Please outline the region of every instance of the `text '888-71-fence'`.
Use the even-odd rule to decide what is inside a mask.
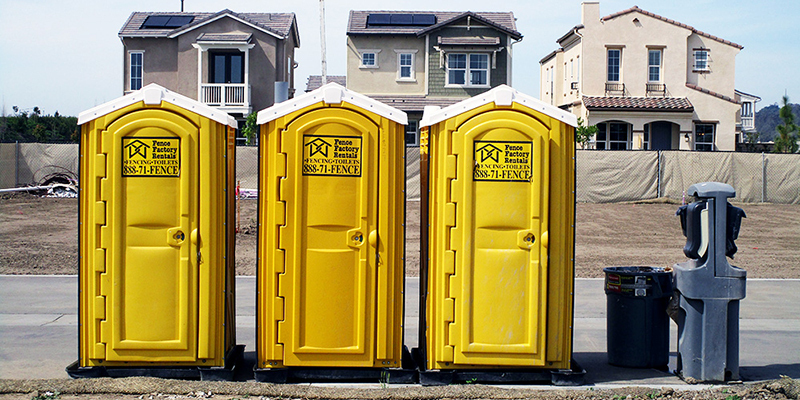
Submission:
[[[633,151],[577,150],[576,155],[576,198],[578,202],[601,203],[645,200],[665,197],[680,200],[689,186],[695,183],[713,181],[728,183],[736,190],[736,201],[800,204],[800,155],[794,154],[671,151]],[[55,172],[69,172],[77,176],[78,168],[78,144],[1,143],[0,148],[0,189],[41,184],[44,177]],[[237,147],[237,179],[243,189],[258,189],[258,147]],[[419,174],[419,147],[407,147],[406,152],[406,198],[412,202],[420,198]]]

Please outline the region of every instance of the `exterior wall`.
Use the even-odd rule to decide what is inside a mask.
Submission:
[[[156,83],[166,88],[195,99],[197,94],[196,87],[193,93],[186,93],[178,90],[178,79],[179,75],[178,60],[178,47],[176,41],[153,38],[124,38],[123,42],[124,52],[124,81],[123,92],[127,94],[130,90],[130,61],[129,52],[134,51],[143,51],[143,73],[142,86],[152,83]]]
[[[575,42],[562,44],[564,48],[539,66],[542,75],[550,68],[555,68],[552,100],[547,76],[542,77],[541,99],[556,106],[566,107],[592,125],[601,122],[615,120],[632,124],[632,149],[643,141],[644,124],[657,121],[673,122],[673,149],[694,150],[694,124],[698,122],[714,123],[715,127],[715,150],[735,150],[736,117],[741,105],[686,87],[687,83],[733,98],[735,81],[735,58],[738,48],[696,34],[690,30],[637,12],[633,12],[605,21],[600,20],[599,3],[586,1],[582,8],[582,23],[585,27],[579,31],[581,37]],[[687,98],[695,108],[691,117],[665,112],[652,113],[638,112],[589,112],[576,104],[582,96],[603,97],[621,94],[606,94],[607,70],[607,52],[609,48],[621,48],[620,82],[625,85],[624,97],[646,97],[648,78],[648,50],[662,49],[661,81],[666,87],[665,97]],[[579,91],[571,91],[568,85],[569,59],[581,59]],[[695,48],[709,49],[709,72],[697,72],[693,70]]]
[[[426,86],[425,61],[426,57],[425,48],[425,39],[410,35],[352,35],[347,37],[347,86],[354,91],[367,94],[403,94],[424,95]],[[394,50],[414,50],[414,81],[398,80],[398,74],[399,55]],[[377,68],[360,68],[361,62],[361,54],[362,50],[381,50],[376,54]]]
[[[507,52],[510,45],[510,38],[506,35],[501,33],[493,28],[473,24],[468,31],[466,26],[454,26],[441,29],[429,34],[428,50],[429,54],[428,61],[428,94],[433,97],[461,97],[465,98],[475,96],[492,88],[508,82],[508,59]],[[490,59],[489,82],[490,88],[446,87],[446,67],[444,63],[440,68],[440,53],[433,48],[438,44],[438,37],[469,36],[479,36],[488,37],[500,37],[500,43],[506,48],[496,54],[496,61],[495,68],[491,68],[491,53],[489,53]],[[463,49],[448,51],[454,53],[467,52],[486,53],[485,48],[474,48],[465,46]]]
[[[581,100],[581,95],[580,86],[582,83],[579,75],[582,69],[581,62],[582,44],[580,40],[576,40],[564,48],[561,59],[558,66],[562,71],[561,81],[554,82],[562,87],[561,91],[560,104],[571,104]],[[578,88],[573,90],[572,86],[573,81],[578,84]]]
[[[250,43],[255,45],[249,51],[249,59],[248,82],[251,88],[250,104],[254,111],[269,107],[274,103],[274,82],[289,80],[291,90],[294,86],[293,77],[293,67],[290,71],[287,57],[294,61],[294,40],[292,35],[284,41],[273,36],[245,25],[231,18],[224,17],[220,19],[185,33],[174,39],[164,38],[123,38],[124,52],[124,91],[129,91],[129,76],[130,72],[128,51],[144,50],[144,61],[143,84],[155,83],[193,99],[198,99],[198,50],[192,46],[201,33],[253,33]],[[208,52],[203,52],[201,62],[201,82],[208,83]]]

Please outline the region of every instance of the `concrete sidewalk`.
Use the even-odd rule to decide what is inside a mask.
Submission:
[[[0,378],[67,378],[64,367],[77,359],[77,276],[16,276],[0,275]],[[800,280],[752,280],[747,281],[747,298],[741,302],[740,320],[740,373],[748,381],[780,378],[782,374],[800,380]],[[586,383],[604,387],[643,385],[656,387],[667,386],[686,385],[672,374],[650,369],[633,369],[614,367],[606,364],[606,305],[602,279],[577,279],[575,291],[574,358],[587,370]],[[253,359],[255,348],[255,277],[237,277],[237,341],[246,345],[246,356]],[[417,346],[419,278],[406,278],[406,293],[405,343],[410,348]],[[670,370],[675,368],[676,329],[673,323],[671,334]]]

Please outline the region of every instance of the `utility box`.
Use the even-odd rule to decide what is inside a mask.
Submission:
[[[243,346],[235,346],[234,279],[234,140],[236,121],[227,114],[151,83],[138,91],[81,113],[78,120],[81,129],[79,215],[79,360],[67,369],[72,377],[147,375],[151,376],[214,379],[232,378],[232,363],[243,350]]]
[[[445,384],[451,381],[477,380],[495,381],[493,377],[511,376],[520,381],[537,380],[536,369],[543,371],[561,370],[566,373],[571,367],[574,270],[574,165],[576,116],[503,85],[444,109],[427,108],[422,120],[421,171],[422,192],[421,321],[421,356],[424,367],[430,371],[420,376],[422,384]],[[502,374],[501,368],[527,371],[533,374]],[[469,375],[463,370],[482,369],[486,375]]]
[[[331,82],[323,87],[258,112],[257,122],[260,126],[259,241],[257,276],[257,354],[256,379],[260,381],[380,379],[383,368],[399,368],[401,362],[404,273],[404,212],[405,161],[404,126],[407,122],[407,114]],[[399,382],[400,374],[392,371],[391,382]]]
[[[733,206],[726,200],[735,196],[735,191],[731,185],[717,182],[707,182],[691,185],[686,193],[698,200],[678,209],[683,232],[687,239],[683,252],[690,260],[674,265],[675,292],[678,308],[675,317],[678,327],[678,349],[677,372],[685,379],[690,378],[695,381],[722,381],[739,380],[739,312],[740,300],[746,297],[746,270],[731,265],[727,259],[737,252],[735,241],[738,237],[741,221],[745,214],[742,209]]]

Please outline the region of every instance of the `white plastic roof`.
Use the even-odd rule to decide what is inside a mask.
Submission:
[[[332,82],[312,91],[299,96],[274,105],[258,112],[257,124],[261,125],[296,111],[320,102],[321,101],[327,104],[338,104],[345,102],[357,106],[403,125],[407,125],[408,122],[406,113],[402,111],[356,92],[351,91],[336,83]]]
[[[142,101],[147,105],[159,105],[164,101],[193,112],[222,124],[237,128],[238,124],[234,118],[226,113],[192,99],[171,91],[157,84],[149,84],[141,89],[129,94],[95,107],[80,113],[78,117],[78,124],[81,125],[118,110],[136,103]]]
[[[431,126],[442,121],[464,113],[474,109],[493,102],[498,106],[509,106],[513,103],[517,103],[531,109],[542,113],[577,128],[577,117],[573,114],[543,102],[533,97],[520,92],[506,85],[500,85],[488,91],[442,109],[438,107],[425,107],[421,123],[421,127]]]

